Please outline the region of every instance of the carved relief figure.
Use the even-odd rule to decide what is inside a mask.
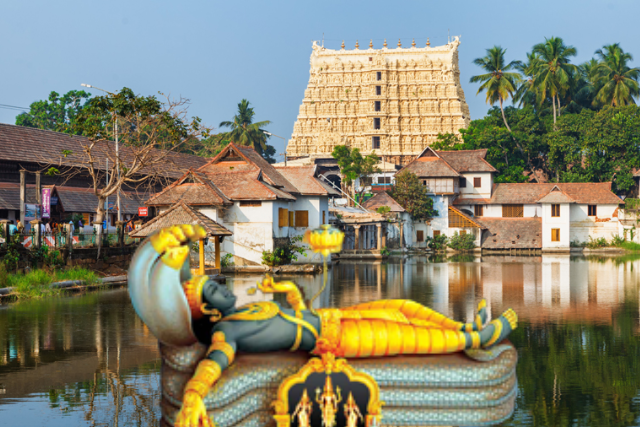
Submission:
[[[304,389],[303,395],[294,412],[291,417],[293,421],[297,415],[298,427],[310,427],[310,419],[313,407],[313,404],[310,400],[306,389]]]
[[[355,401],[351,392],[350,391],[347,401],[344,405],[344,412],[346,420],[346,427],[358,427],[358,419],[364,422],[364,419]]]

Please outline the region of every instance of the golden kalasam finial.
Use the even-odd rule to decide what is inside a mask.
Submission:
[[[320,253],[325,257],[332,253],[336,253],[341,251],[344,238],[344,233],[326,224],[315,230],[307,230],[304,236],[304,240],[303,241],[309,245],[313,252]]]
[[[397,43],[398,48],[401,48],[401,39],[399,39],[398,44]]]
[[[385,38],[384,40],[383,47],[386,48],[387,48],[387,42]]]
[[[355,46],[355,49],[359,49],[359,44],[357,39]]]
[[[430,47],[430,42],[428,37],[427,41],[426,45],[428,46],[426,47]]]
[[[369,44],[369,48],[372,49],[373,47],[372,39],[371,39]]]
[[[415,39],[413,39],[412,42],[412,47],[415,47],[416,46]]]
[[[345,49],[345,44],[343,39],[341,46],[341,49]]]

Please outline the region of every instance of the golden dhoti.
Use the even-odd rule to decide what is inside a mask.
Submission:
[[[346,357],[365,357],[410,354],[438,354],[456,352],[470,347],[478,348],[480,344],[480,335],[475,332],[464,332],[460,330],[464,324],[450,319],[443,315],[412,301],[402,300],[383,300],[359,305],[344,309],[328,309],[318,310],[321,320],[321,332],[315,352],[319,353],[330,351],[339,356]]]

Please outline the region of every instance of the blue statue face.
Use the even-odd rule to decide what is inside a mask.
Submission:
[[[219,310],[223,313],[236,306],[236,297],[226,286],[210,280],[205,283],[203,290],[203,302],[207,303],[207,308],[211,309],[214,308]]]

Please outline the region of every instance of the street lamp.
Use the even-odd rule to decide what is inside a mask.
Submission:
[[[277,137],[281,139],[285,142],[285,150],[284,154],[285,168],[287,165],[287,160],[286,143],[286,139],[280,136],[274,134],[265,130],[262,130],[263,133],[268,136],[272,136]]]
[[[120,161],[119,156],[118,126],[117,118],[114,117],[115,127],[115,133],[116,155],[116,159],[117,163],[116,166],[117,178],[119,181],[119,165]],[[122,221],[121,211],[120,196],[120,189],[118,186],[117,195],[117,220]],[[81,86],[89,88],[93,88],[104,92],[113,96],[115,96],[113,93],[97,87],[88,84],[82,83]],[[108,196],[107,198],[107,213],[108,211]],[[108,176],[108,169],[107,174]]]

